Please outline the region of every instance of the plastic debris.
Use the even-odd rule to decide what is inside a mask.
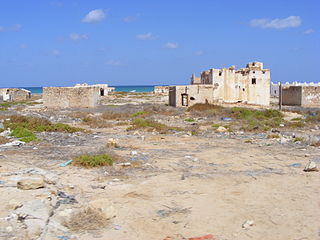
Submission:
[[[232,121],[232,118],[226,117],[222,117],[221,120],[224,121]]]
[[[114,223],[113,228],[116,230],[121,230],[122,228],[122,226],[115,224]]]
[[[67,162],[61,163],[59,165],[60,167],[64,167],[70,164],[73,160],[68,160]]]
[[[15,141],[0,145],[3,147],[18,146],[24,145],[26,143],[18,140]]]

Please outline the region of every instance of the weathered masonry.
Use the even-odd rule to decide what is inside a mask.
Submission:
[[[45,107],[52,108],[89,108],[96,107],[99,103],[101,95],[101,86],[81,86],[79,85],[74,87],[43,87],[43,102]]]
[[[154,94],[163,95],[168,95],[169,91],[169,86],[154,86],[154,90],[153,92]]]
[[[31,98],[31,92],[25,89],[11,88],[1,88],[0,91],[0,101],[24,101]]]
[[[228,68],[218,69],[212,69],[201,72],[200,77],[191,76],[191,85],[183,86],[172,86],[169,90],[169,104],[173,106],[190,106],[196,103],[216,103],[220,102],[229,103],[242,103],[258,105],[269,105],[270,101],[270,70],[263,68],[263,63],[259,62],[251,62],[246,65],[246,68],[242,68],[237,71],[234,66]]]
[[[320,107],[320,86],[290,86],[286,87],[282,87],[282,104],[285,105],[292,105],[308,107]]]

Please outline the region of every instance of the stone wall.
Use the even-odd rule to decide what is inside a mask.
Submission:
[[[43,87],[43,98],[44,106],[50,108],[90,108],[95,107],[98,105],[100,98],[100,86],[83,86],[79,87]]]
[[[320,107],[320,86],[302,86],[302,95],[301,104],[302,106],[311,107]]]
[[[1,99],[4,101],[23,101],[27,100],[31,98],[31,92],[27,90],[23,89],[13,88],[2,88],[0,91]]]
[[[168,95],[169,93],[169,86],[155,86],[154,89],[154,94],[159,94]]]
[[[290,86],[288,87],[282,87],[282,104],[285,105],[296,105],[300,106],[302,102],[301,103],[302,97],[302,87],[300,86]]]
[[[215,89],[213,85],[187,85],[185,86],[173,86],[169,88],[169,104],[170,106],[179,107],[188,107],[193,105],[197,103],[208,103],[212,104],[218,100],[215,97]]]

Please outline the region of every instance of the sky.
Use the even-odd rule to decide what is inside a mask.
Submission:
[[[246,63],[253,61],[262,61],[265,68],[271,69],[271,81],[276,82],[320,82],[320,0],[314,0],[181,0],[63,0],[0,0],[0,87],[70,86],[77,83],[106,83],[110,85],[159,85],[188,84],[192,73],[199,75],[201,71],[213,68],[221,68],[233,65],[239,68],[245,67]]]

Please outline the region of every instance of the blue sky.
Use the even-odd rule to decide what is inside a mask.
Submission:
[[[156,1],[138,0],[74,0],[27,0],[0,0],[0,87],[21,86],[66,86],[78,83],[105,83],[115,85],[188,84],[191,74],[212,68],[220,68],[235,65],[240,68],[250,61],[263,61],[266,68],[271,68],[271,81],[297,81],[318,82],[320,74],[320,19],[319,14],[320,0],[260,0],[231,0],[227,1],[217,0],[160,0]]]

